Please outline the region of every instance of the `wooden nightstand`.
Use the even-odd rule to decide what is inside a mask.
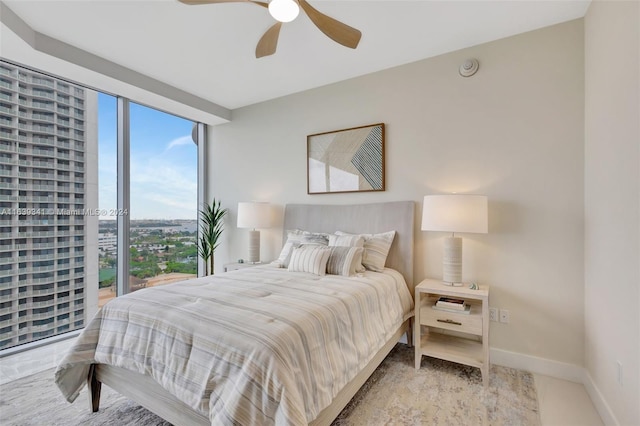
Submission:
[[[415,368],[419,370],[423,354],[429,356],[480,368],[484,386],[488,386],[489,378],[489,286],[482,286],[477,290],[470,290],[468,286],[454,287],[445,285],[442,281],[431,279],[425,279],[415,287],[415,317],[414,322]],[[471,307],[469,314],[432,309],[436,302],[441,295],[465,300]]]
[[[263,262],[257,263],[244,262],[242,263],[235,262],[231,262],[233,263],[228,263],[224,264],[224,272],[234,271],[236,270],[267,264]]]

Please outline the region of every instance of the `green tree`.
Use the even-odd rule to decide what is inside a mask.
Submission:
[[[167,262],[167,266],[165,272],[168,273],[175,272],[180,273],[184,273],[193,274],[197,272],[197,266],[195,262],[184,263],[178,262]]]
[[[115,281],[115,277],[111,277],[113,278],[106,279],[104,280],[99,282],[99,288],[101,288],[110,287]]]

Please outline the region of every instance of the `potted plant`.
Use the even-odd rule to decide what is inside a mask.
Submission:
[[[221,207],[221,202],[214,199],[210,205],[205,205],[200,211],[200,238],[198,242],[198,250],[199,256],[205,261],[205,275],[214,274],[214,252],[221,242],[220,237],[223,230],[223,219],[227,213],[227,209]]]

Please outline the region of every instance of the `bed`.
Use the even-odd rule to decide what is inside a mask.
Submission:
[[[289,272],[271,265],[251,268],[136,292],[106,305],[89,324],[56,370],[56,382],[68,401],[74,401],[84,381],[88,385],[91,410],[98,411],[101,383],[105,384],[175,425],[242,424],[330,424],[403,335],[410,341],[412,311],[414,202],[403,201],[360,205],[313,205],[291,204],[285,207],[283,230],[300,229],[316,233],[342,231],[354,234],[373,234],[396,230],[383,272],[361,272],[355,277],[321,277],[303,272]],[[294,321],[283,315],[290,310],[295,315],[307,312]],[[244,320],[253,326],[237,331]],[[283,332],[267,338],[273,327]],[[230,382],[227,378],[239,375],[244,379]],[[211,327],[208,321],[215,321],[215,333]],[[185,317],[193,317],[188,328]],[[317,343],[309,335],[321,336]],[[227,317],[225,311],[236,312]]]

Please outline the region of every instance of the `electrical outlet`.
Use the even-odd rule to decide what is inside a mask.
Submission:
[[[499,321],[502,323],[506,323],[507,325],[510,321],[510,311],[505,309],[500,309],[499,312],[499,317],[500,315]]]
[[[498,320],[498,308],[489,307],[489,315],[490,321],[497,322]]]
[[[623,367],[621,362],[620,361],[616,361],[617,379],[618,384],[621,386],[623,385]]]

